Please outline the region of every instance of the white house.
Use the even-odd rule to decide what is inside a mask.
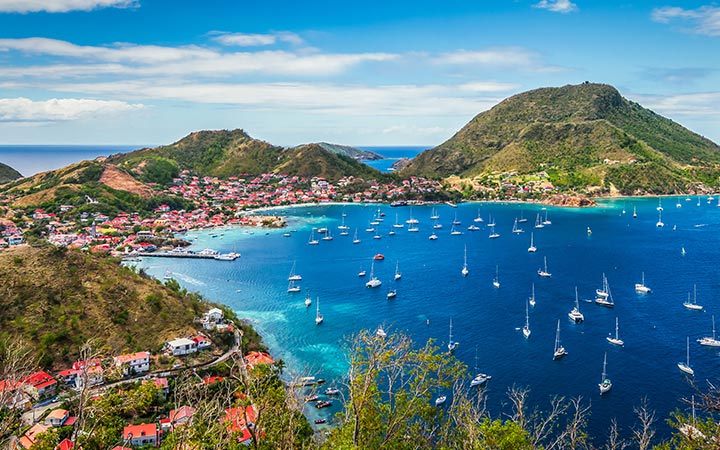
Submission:
[[[157,425],[153,423],[147,423],[149,424],[128,425],[123,430],[123,439],[129,442],[132,447],[140,447],[150,445],[158,448],[159,440],[159,435]]]
[[[150,363],[150,353],[146,351],[129,354],[125,354],[117,356],[114,359],[115,365],[121,368],[123,376],[142,373],[149,371]]]
[[[171,351],[173,356],[181,356],[197,352],[197,343],[189,339],[185,338],[179,338],[166,342],[166,348]]]

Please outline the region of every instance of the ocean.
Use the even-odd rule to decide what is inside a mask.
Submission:
[[[430,338],[445,349],[452,318],[454,339],[461,343],[455,354],[473,371],[476,348],[479,370],[493,376],[488,385],[488,410],[494,418],[508,412],[507,391],[512,386],[529,387],[532,405],[546,410],[554,396],[581,397],[592,405],[588,425],[591,435],[604,438],[612,418],[617,418],[626,436],[636,420],[633,411],[645,396],[657,415],[658,436],[667,437],[670,431],[664,421],[674,409],[688,410],[682,400],[693,394],[692,379],[678,371],[677,363],[686,359],[686,337],[690,336],[690,363],[695,371],[694,383],[702,389],[718,375],[719,350],[698,345],[695,339],[712,334],[711,316],[720,313],[720,267],[717,263],[720,215],[717,199],[662,198],[664,227],[658,227],[658,198],[602,200],[596,208],[575,209],[526,204],[474,203],[435,206],[443,229],[432,230],[432,206],[393,208],[387,205],[327,205],[290,208],[273,211],[288,216],[289,228],[281,230],[230,228],[213,232],[190,232],[186,237],[197,251],[205,248],[243,253],[235,262],[175,260],[145,257],[142,265],[148,273],[161,278],[169,269],[183,286],[229,306],[255,326],[270,347],[273,355],[286,361],[290,375],[313,375],[333,380],[341,379],[347,367],[344,349],[350,336],[363,329],[408,333],[420,345]],[[615,305],[612,309],[593,304],[595,290],[601,288],[605,273]],[[561,340],[569,354],[562,360],[552,361],[557,321],[561,323]],[[525,307],[534,282],[536,305],[529,310],[530,338],[526,340],[520,331],[525,322]],[[600,397],[598,388],[605,353],[612,391]],[[327,227],[335,239],[307,245],[313,228]],[[366,288],[358,272],[372,269],[383,284],[377,289]],[[293,266],[302,277],[300,293],[287,293],[288,277]],[[585,321],[577,325],[566,316],[575,303],[575,286]],[[377,228],[382,240],[365,231],[378,210],[386,216]],[[696,286],[701,311],[689,310],[682,305]],[[624,347],[613,346],[605,338],[614,333],[616,316]],[[529,218],[521,234],[511,233],[515,218]],[[637,294],[634,288],[643,275],[651,294]],[[325,321],[317,327],[314,321],[317,298]],[[552,222],[541,229],[532,227],[538,214]],[[496,221],[497,239],[489,239],[489,217]],[[407,231],[410,216],[419,220],[417,234]],[[312,416],[333,414],[339,408],[335,404],[330,410],[308,411]],[[461,223],[462,235],[450,235],[453,220]],[[545,257],[550,279],[537,276]],[[465,246],[469,276],[461,276]],[[348,236],[339,236],[342,221],[351,228]],[[528,253],[531,231],[538,252]],[[390,301],[386,297],[389,288],[397,289],[397,297]],[[303,303],[307,291],[314,302],[309,309]],[[393,280],[397,264],[403,278]],[[396,221],[406,225],[401,230],[391,227]],[[356,229],[361,243],[351,243]],[[497,270],[500,288],[492,285]],[[372,262],[378,252],[386,259]],[[481,230],[467,231],[473,223]],[[438,240],[427,239],[434,230]]]
[[[366,164],[382,172],[389,172],[392,165],[399,160],[405,158],[412,158],[423,151],[433,147],[431,146],[398,146],[368,147],[362,146],[361,149],[371,151],[381,155],[386,159],[369,161],[362,161]]]
[[[42,172],[62,168],[68,165],[85,160],[90,160],[100,156],[107,156],[118,153],[124,153],[144,147],[140,145],[136,146],[94,145],[0,145],[0,162],[10,166],[26,177]]]

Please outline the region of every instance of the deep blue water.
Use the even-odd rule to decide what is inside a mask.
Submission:
[[[0,145],[0,162],[10,166],[25,176],[30,176],[40,172],[57,169],[85,160],[93,159],[99,156],[106,156],[118,153],[125,153],[136,149],[143,148],[143,146],[89,145]]]
[[[366,147],[364,146],[359,148],[379,154],[386,158],[382,160],[368,161],[362,161],[366,164],[382,172],[388,172],[393,163],[403,158],[412,158],[423,151],[432,147],[430,146],[386,146]]]
[[[547,208],[552,224],[542,229],[531,229],[541,205],[477,203],[437,207],[444,228],[438,231],[439,239],[430,242],[432,206],[396,208],[379,206],[386,216],[379,228],[383,239],[375,240],[365,231],[377,205],[315,206],[285,209],[290,225],[287,230],[227,229],[215,239],[206,232],[189,233],[195,249],[211,248],[243,253],[236,262],[176,260],[148,258],[142,263],[150,274],[160,277],[169,269],[187,289],[199,291],[210,299],[227,304],[255,325],[277,357],[285,359],[292,373],[311,373],[328,378],[341,377],[347,367],[342,348],[346,337],[365,327],[407,332],[420,343],[433,337],[443,349],[447,342],[449,322],[452,318],[455,339],[461,343],[455,355],[472,368],[477,345],[480,369],[494,376],[488,387],[488,407],[493,417],[507,411],[506,390],[513,385],[530,387],[533,404],[545,409],[553,396],[582,397],[593,404],[589,428],[593,436],[604,436],[611,419],[615,416],[626,433],[636,421],[633,410],[645,396],[656,411],[660,437],[670,433],[664,421],[672,410],[685,407],[680,400],[694,393],[686,377],[678,371],[677,362],[685,359],[685,336],[690,336],[691,365],[695,368],[695,382],[703,389],[706,379],[715,381],[720,363],[718,351],[697,345],[695,339],[711,333],[711,314],[720,315],[720,269],[717,250],[720,238],[720,206],[694,197],[677,209],[675,197],[663,199],[665,228],[656,228],[658,199],[627,199],[603,201],[599,207],[585,209]],[[610,309],[585,302],[601,284],[605,272],[617,307]],[[373,254],[383,253],[387,258],[374,266],[384,286],[369,290],[357,275],[361,268],[369,271]],[[532,282],[535,286],[537,305],[530,310],[531,339],[525,340],[520,331]],[[335,238],[313,247],[307,244],[312,227],[329,226]],[[561,340],[570,354],[561,361],[551,360],[557,319],[561,324]],[[401,223],[412,215],[420,221],[418,234],[400,228],[395,236],[388,235],[396,215]],[[615,382],[611,392],[601,397],[598,391],[604,355],[607,351],[608,376]],[[574,304],[574,286],[578,287],[585,323],[570,323],[567,314]],[[314,300],[319,296],[325,321],[320,327],[314,324],[315,304],[307,309],[303,303],[306,288]],[[704,311],[686,310],[682,304],[695,284]],[[287,294],[287,278],[294,261],[303,293]],[[612,346],[604,338],[614,331],[615,316],[619,317],[623,348]],[[640,296],[633,290],[643,271],[652,293]],[[519,236],[511,233],[514,218],[522,215],[530,219]],[[490,239],[486,225],[489,215],[495,218],[500,239]],[[454,215],[462,222],[463,236],[449,235]],[[466,231],[479,212],[485,220],[479,232]],[[467,245],[469,276],[462,278],[463,246]],[[351,235],[338,235],[343,210]],[[549,279],[536,274],[547,256]],[[534,232],[537,253],[529,253],[530,230]],[[387,301],[388,286],[397,287],[397,299]],[[500,289],[492,287],[496,264],[499,269]],[[397,260],[403,278],[392,282]],[[360,244],[352,245],[354,229],[359,229]],[[632,219],[633,207],[637,208],[638,218]],[[292,229],[291,238],[282,234]]]

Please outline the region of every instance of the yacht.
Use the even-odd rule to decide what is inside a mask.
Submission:
[[[584,315],[580,312],[579,307],[579,303],[577,287],[576,285],[575,290],[575,307],[568,313],[568,317],[572,320],[577,323],[583,322],[584,320]]]
[[[354,234],[353,243],[354,244],[359,244],[361,242],[358,238],[357,229],[356,229]]]
[[[475,368],[474,372],[476,373],[475,377],[471,380],[470,385],[472,387],[481,386],[487,383],[486,382],[492,378],[491,376],[484,373],[478,373],[478,365],[477,346],[475,352]]]
[[[402,277],[402,275],[400,271],[399,270],[399,261],[396,261],[396,268],[394,278],[395,281],[400,280]]]
[[[321,313],[320,315],[319,306],[319,296],[316,300],[316,316],[315,321],[316,325],[318,325],[322,323],[324,319],[323,315]]]
[[[311,231],[311,234],[308,243],[310,245],[317,245],[319,244],[319,240],[315,239],[314,234],[315,229],[314,227]]]
[[[458,230],[455,229],[455,225],[453,223],[450,234],[453,235],[461,235],[463,234],[462,231]]]
[[[548,272],[547,265],[547,257],[544,257],[544,268],[540,268],[536,271],[540,277],[551,278],[552,274]]]
[[[464,250],[464,262],[463,267],[461,271],[462,275],[465,277],[467,276],[469,272],[467,268],[467,250],[465,245]]]
[[[447,399],[448,398],[444,395],[435,399],[435,406],[439,406],[445,403]]]
[[[500,287],[499,276],[498,267],[496,264],[496,275],[494,279],[493,278],[493,283],[492,283],[495,288],[499,288]]]
[[[686,337],[686,361],[677,363],[678,368],[683,372],[690,375],[694,375],[694,371],[690,365],[689,362],[690,361],[689,356],[689,337],[690,336]]]
[[[611,337],[613,336],[611,335],[607,337],[606,338],[608,342],[614,345],[621,346],[625,345],[624,344],[624,340],[619,339],[618,326],[618,317],[616,317],[615,337]]]
[[[290,272],[290,274],[288,278],[288,281],[298,281],[302,280],[302,276],[298,274],[295,273],[295,269],[296,263],[294,262]]]
[[[644,272],[642,272],[642,279],[641,283],[636,283],[635,286],[635,291],[639,293],[650,293],[651,289],[645,285],[644,280]]]
[[[518,220],[516,217],[515,219],[512,231],[515,234],[523,233],[524,231],[523,229],[518,226]]]
[[[659,218],[658,219],[657,224],[656,222],[656,227],[660,228],[664,227],[664,223],[662,221],[662,211],[658,211]]]
[[[528,248],[528,252],[536,252],[537,250],[537,249],[534,245],[534,233],[531,232],[531,242],[529,247]]]
[[[528,300],[530,305],[534,307],[536,304],[535,296],[534,283],[532,283],[532,291],[531,295]]]
[[[610,307],[610,308],[614,307],[614,302],[609,288],[609,284],[606,277],[603,272],[603,285],[602,289],[597,289],[596,291],[597,297],[596,295],[595,303],[602,306]]]
[[[374,258],[372,261],[371,267],[370,278],[368,282],[366,282],[366,287],[369,288],[374,288],[378,287],[382,285],[382,283],[378,278],[374,276]]]
[[[404,228],[404,224],[398,222],[398,215],[396,212],[396,221],[394,225],[392,226],[395,228]]]
[[[376,336],[381,337],[379,338],[384,338],[388,335],[387,334],[382,327],[378,327],[377,331],[376,332]]]
[[[603,370],[601,378],[601,382],[598,384],[601,395],[608,392],[612,388],[612,384],[611,379],[607,378],[606,369],[607,352],[604,356]]]
[[[308,307],[311,305],[312,301],[309,295],[309,292],[308,292],[304,301],[305,306]]]
[[[696,285],[694,285],[694,291],[693,289],[694,294],[692,303],[690,300],[690,295],[688,292],[688,299],[687,301],[683,303],[683,306],[688,309],[695,310],[702,310],[703,308],[702,306],[697,304],[696,299]]]
[[[450,319],[449,334],[449,341],[447,346],[448,348],[448,352],[452,354],[459,344],[459,342],[453,341],[452,336],[452,319]]]
[[[716,335],[714,315],[712,317],[712,337],[703,337],[696,340],[700,345],[714,347],[720,347],[720,340],[716,340]]]
[[[440,217],[437,213],[436,209],[437,208],[433,207],[432,212],[430,218],[432,220],[438,220]]]
[[[431,240],[437,240],[438,238],[438,236],[433,232],[429,237],[428,239]]]
[[[544,224],[542,222],[541,218],[540,213],[537,213],[534,227],[537,228],[544,228]]]
[[[395,298],[397,295],[397,293],[395,289],[390,289],[387,294],[386,297],[389,299]]]
[[[474,222],[478,223],[482,223],[484,221],[481,216],[480,211],[478,208],[478,213],[476,218],[473,219]]]
[[[558,320],[557,325],[555,343],[554,349],[553,360],[559,359],[567,355],[566,349],[561,345],[560,340],[560,320]]]
[[[529,327],[529,302],[526,302],[526,320],[525,325],[522,329],[522,333],[527,340],[531,335],[531,331]]]
[[[296,285],[294,281],[290,281],[287,290],[287,292],[290,293],[300,292],[301,290],[300,286]]]

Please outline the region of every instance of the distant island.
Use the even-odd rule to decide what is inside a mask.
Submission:
[[[17,179],[23,177],[18,171],[7,165],[0,162],[0,184],[6,183]]]
[[[373,152],[349,146],[336,144],[332,144],[324,142],[319,142],[318,145],[326,150],[337,154],[344,155],[359,161],[371,161],[384,159],[383,156]]]

